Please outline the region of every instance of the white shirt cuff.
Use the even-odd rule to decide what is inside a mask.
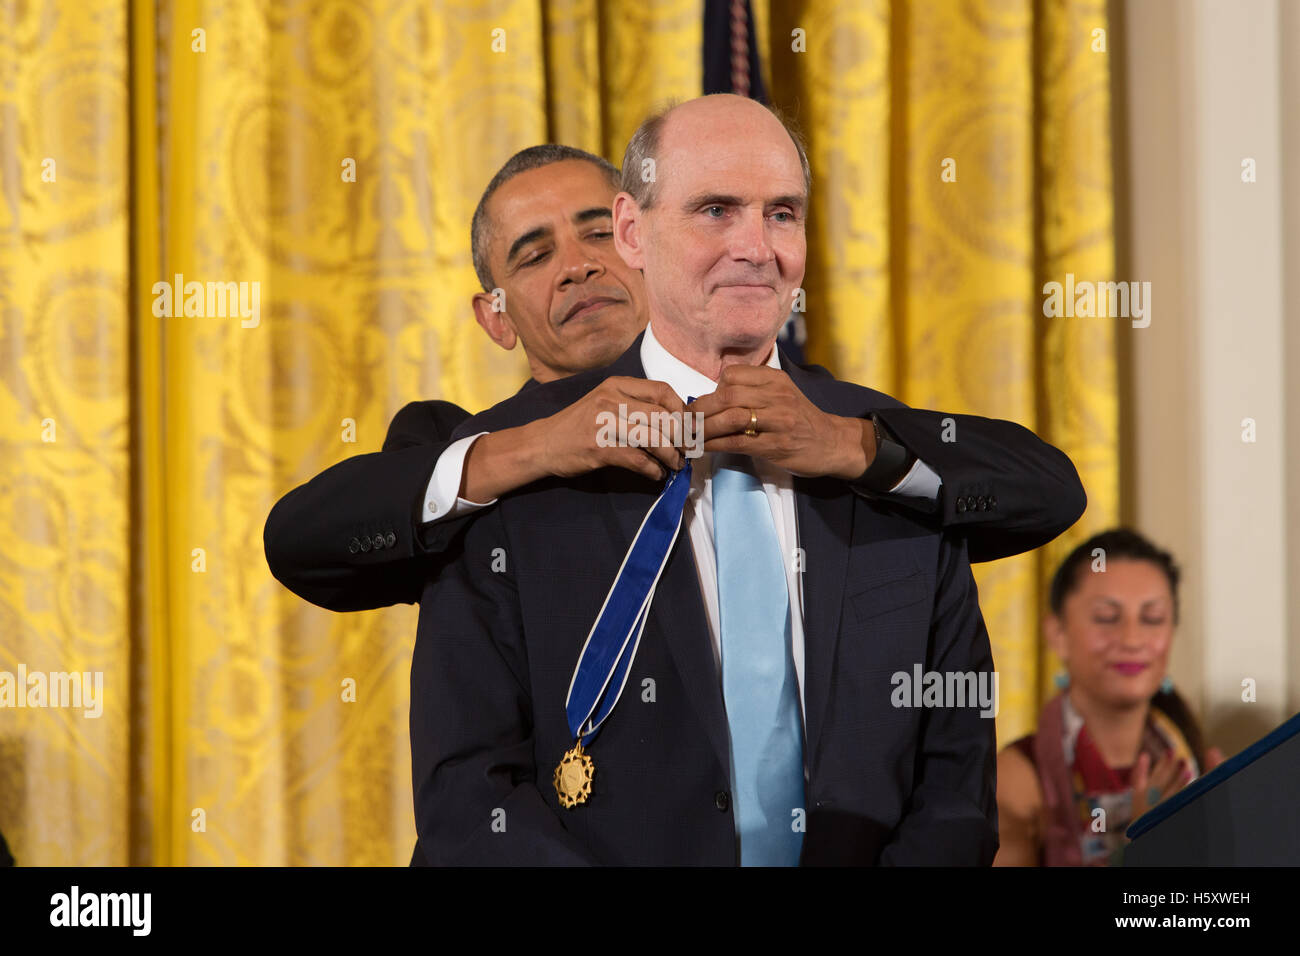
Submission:
[[[421,518],[423,523],[429,523],[454,517],[495,504],[497,499],[484,503],[475,502],[459,497],[465,459],[473,443],[486,432],[462,438],[449,445],[439,457],[425,493]]]
[[[909,471],[890,491],[891,494],[907,497],[925,498],[931,501],[937,500],[942,483],[937,473],[932,470],[928,465],[918,458]]]

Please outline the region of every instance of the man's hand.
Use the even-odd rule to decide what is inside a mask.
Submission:
[[[731,365],[723,370],[716,391],[695,401],[689,411],[704,414],[704,452],[735,452],[763,458],[799,477],[831,476],[852,481],[861,476],[875,457],[875,433],[870,420],[840,417],[823,412],[805,397],[785,372],[765,366]],[[757,417],[757,436],[744,434],[751,422],[751,410]]]
[[[674,435],[668,414],[673,414],[680,431],[686,407],[667,383],[628,377],[609,377],[572,406],[526,427],[536,429],[541,452],[541,463],[547,475],[571,477],[609,466],[621,467],[657,480],[682,467],[686,460],[677,446],[683,441],[681,435]],[[618,421],[617,431],[627,433],[628,447],[598,442],[603,422]],[[652,424],[628,426],[627,419],[638,411]]]
[[[666,383],[627,377],[610,377],[566,409],[528,424],[481,436],[471,447],[465,462],[460,495],[470,501],[484,502],[545,477],[571,477],[609,466],[621,467],[658,481],[684,465],[685,459],[679,447],[683,443],[685,406]],[[601,426],[612,422],[614,437],[626,435],[627,444],[600,441],[612,430]],[[627,418],[640,411],[650,424],[627,425]],[[674,420],[663,417],[668,413],[676,413]],[[675,420],[677,435],[670,423]]]

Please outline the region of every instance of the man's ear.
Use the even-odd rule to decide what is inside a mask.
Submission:
[[[513,350],[517,341],[517,332],[507,312],[500,306],[504,293],[499,290],[497,294],[482,292],[473,295],[472,304],[477,322],[497,345],[506,350]]]
[[[632,196],[626,192],[620,192],[615,198],[612,211],[613,221],[613,235],[616,250],[630,269],[644,269],[645,261],[640,217],[641,212]]]

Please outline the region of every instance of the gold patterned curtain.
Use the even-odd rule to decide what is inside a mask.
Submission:
[[[417,611],[413,607],[336,616],[297,600],[271,578],[262,556],[261,525],[278,496],[337,460],[379,448],[389,419],[409,399],[441,397],[478,410],[510,393],[527,374],[521,355],[497,350],[472,322],[468,219],[490,173],[516,149],[551,139],[601,152],[616,162],[639,117],[658,100],[699,93],[702,4],[697,1],[475,0],[53,0],[0,5],[0,532],[0,671],[102,673],[102,715],[62,708],[0,709],[0,826],[21,864],[405,864],[414,842],[407,733],[408,671]],[[808,286],[810,354],[843,375],[920,405],[1015,418],[1071,453],[1090,493],[1089,529],[1117,515],[1112,338],[1101,324],[1043,319],[1036,286],[1065,270],[1105,279],[1112,269],[1107,56],[1090,53],[1091,29],[1106,26],[1102,2],[758,3],[754,7],[775,101],[793,111],[809,136],[815,178]],[[1003,688],[1003,737],[1030,728],[1044,675],[1036,632],[1044,558],[1029,556],[977,571]],[[188,294],[188,282],[219,285],[223,300]],[[939,179],[943,158],[956,159],[957,182]]]

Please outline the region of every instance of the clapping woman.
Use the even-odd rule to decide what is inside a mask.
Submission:
[[[1116,529],[1095,536],[1074,549],[1057,570],[1050,589],[1050,614],[1045,623],[1045,637],[1066,668],[1056,681],[1062,689],[1042,709],[1036,733],[1013,742],[998,757],[999,850],[994,865],[1104,865],[1117,859],[1128,824],[1223,759],[1216,748],[1205,749],[1198,724],[1166,674],[1177,622],[1179,571],[1171,556],[1132,530]]]

